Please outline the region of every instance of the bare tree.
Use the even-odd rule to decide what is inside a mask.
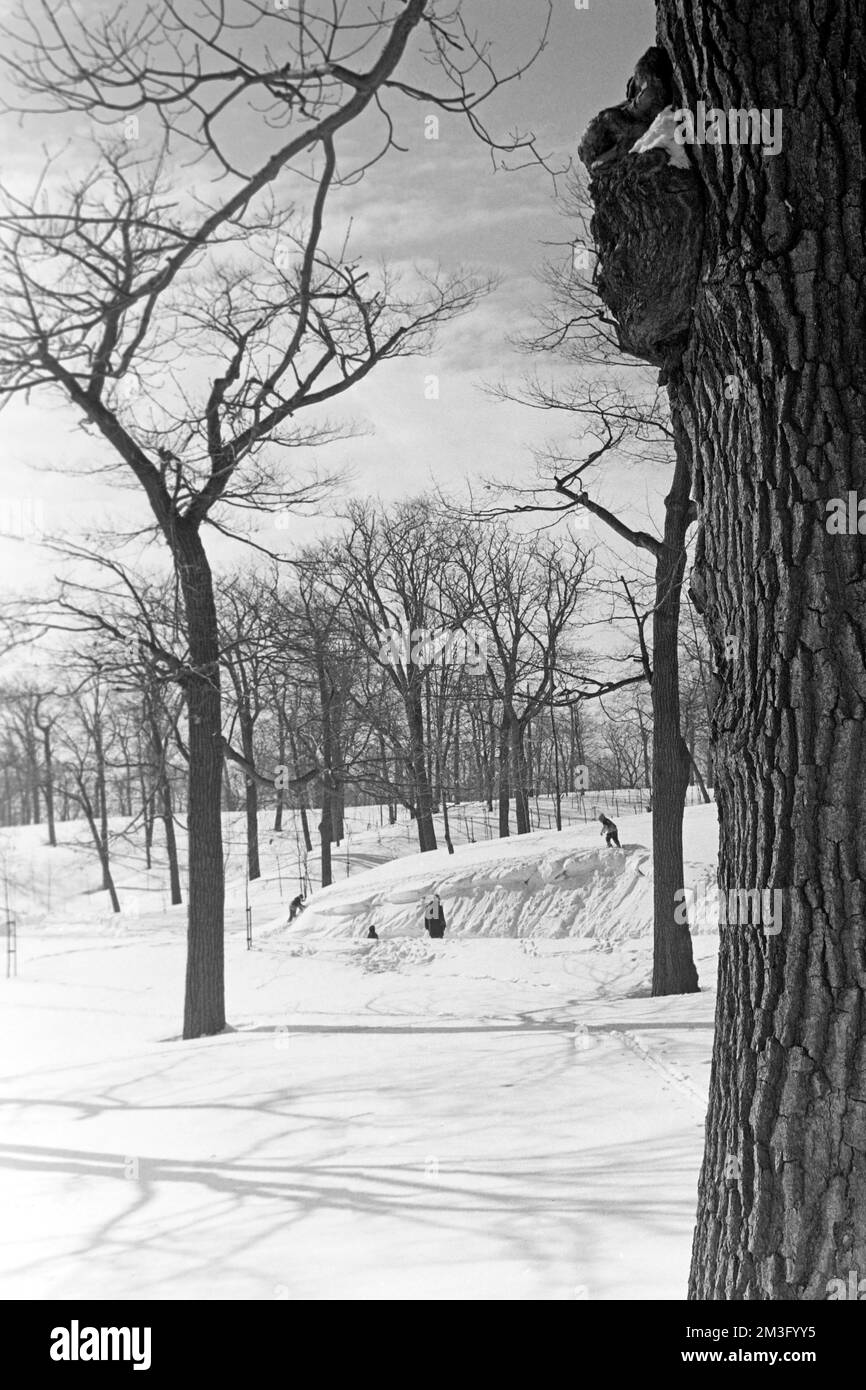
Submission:
[[[64,695],[64,704],[70,708],[72,717],[60,726],[60,753],[70,784],[68,794],[83,812],[100,865],[102,887],[109,895],[113,912],[119,913],[121,909],[112,873],[106,769],[108,752],[106,715],[109,697],[108,683],[98,652],[80,654],[79,660],[84,669]]]
[[[566,630],[583,598],[581,584],[587,569],[587,557],[580,549],[562,541],[543,543],[512,535],[502,526],[465,528],[455,560],[471,611],[477,615],[491,648],[486,678],[498,704],[499,835],[509,835],[509,798],[514,793],[518,834],[530,831],[525,736],[530,723],[548,704],[558,676],[566,680],[575,676],[568,663]]]
[[[5,394],[59,393],[101,445],[98,459],[146,497],[157,533],[169,550],[182,603],[187,653],[174,674],[184,690],[188,721],[189,908],[184,1038],[216,1033],[224,1027],[223,862],[220,814],[223,748],[217,613],[203,529],[226,530],[233,512],[311,503],[316,487],[286,481],[285,451],[341,437],[346,428],[321,418],[320,408],[350,390],[384,360],[423,348],[432,329],[472,306],[483,286],[467,276],[426,277],[405,291],[386,273],[364,272],[338,240],[331,249],[325,231],[327,200],[395,146],[397,107],[421,100],[463,117],[492,148],[536,157],[532,138],[517,136],[500,145],[483,126],[478,106],[501,85],[485,45],[475,41],[456,10],[434,17],[429,0],[413,0],[372,13],[362,4],[313,15],[302,2],[274,9],[246,0],[231,8],[205,0],[194,16],[171,0],[141,5],[131,23],[124,6],[92,18],[75,10],[23,9],[5,28],[5,61],[21,93],[21,111],[91,118],[94,135],[92,167],[67,186],[50,159],[31,198],[7,189],[2,217],[5,317],[0,327],[0,373]],[[416,86],[402,68],[415,40],[425,41],[436,91]],[[193,188],[178,158],[191,155],[199,164]],[[245,143],[234,138],[243,119],[256,133]],[[305,216],[293,205],[308,195]]]
[[[412,797],[421,852],[436,850],[431,752],[425,720],[425,696],[430,668],[436,664],[436,653],[428,649],[424,634],[440,628],[446,620],[443,613],[446,571],[454,556],[453,538],[429,498],[419,498],[387,510],[368,504],[353,504],[349,511],[349,525],[333,555],[345,605],[373,658],[402,703],[407,735],[406,765],[412,782]]]
[[[594,283],[589,218],[591,207],[584,182],[574,177],[560,206],[570,225],[568,258],[546,264],[542,276],[548,296],[539,310],[537,332],[520,340],[524,351],[542,360],[551,357],[568,367],[566,379],[545,380],[536,370],[519,390],[499,386],[497,393],[538,410],[563,414],[581,429],[582,456],[575,459],[555,452],[542,458],[543,486],[529,489],[534,499],[516,510],[550,509],[588,514],[653,563],[655,592],[651,607],[651,634],[649,646],[639,625],[640,662],[651,689],[653,754],[652,761],[654,937],[653,995],[693,992],[699,988],[687,922],[683,922],[677,893],[683,886],[682,819],[692,759],[682,733],[679,702],[678,641],[682,584],[686,564],[688,532],[697,515],[691,499],[691,454],[678,417],[671,415],[659,384],[618,333]],[[601,467],[624,469],[652,463],[673,469],[661,535],[629,525],[588,491],[586,479],[598,479]],[[551,504],[543,495],[551,485],[565,502]]]

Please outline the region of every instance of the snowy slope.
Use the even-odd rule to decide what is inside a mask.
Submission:
[[[183,909],[161,912],[130,857],[121,885],[128,907],[120,922],[106,922],[102,894],[83,890],[84,871],[53,873],[50,912],[23,917],[19,978],[0,982],[0,1297],[612,1299],[684,1298],[711,1048],[715,936],[695,936],[701,994],[663,1000],[650,999],[651,945],[633,923],[648,920],[648,816],[620,818],[623,854],[598,848],[594,825],[458,848],[456,855],[411,855],[319,892],[297,926],[285,928],[285,902],[295,889],[267,850],[264,882],[251,886],[255,949],[246,951],[242,878],[231,873],[226,956],[228,1032],[187,1044],[178,1039],[184,972]],[[453,934],[439,943],[420,937],[417,904],[390,900],[431,882],[440,885]],[[7,840],[7,860],[36,902],[50,852],[25,830]],[[715,809],[686,813],[686,856],[701,873],[714,852]],[[357,939],[374,907],[388,931],[380,943]],[[321,910],[342,897],[352,912]]]
[[[646,845],[622,840],[622,850],[586,847],[599,839],[596,826],[540,832],[456,848],[453,856],[442,850],[393,861],[363,875],[315,893],[305,913],[290,930],[296,935],[316,934],[365,936],[372,923],[381,939],[408,933],[423,936],[423,901],[433,889],[441,893],[450,935],[513,936],[585,936],[607,941],[646,936],[652,924],[651,826]],[[708,860],[687,864],[686,883],[690,886],[707,880]],[[715,831],[714,805],[690,812],[695,828],[704,821]],[[639,831],[646,834],[649,816],[636,818]],[[715,924],[699,920],[697,930],[715,930]],[[620,836],[636,827],[625,821]]]

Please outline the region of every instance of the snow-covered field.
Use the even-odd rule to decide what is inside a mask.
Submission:
[[[711,1046],[716,936],[701,923],[694,939],[703,992],[696,996],[650,1000],[651,939],[650,817],[636,814],[619,820],[623,852],[603,849],[594,823],[418,856],[404,828],[352,827],[352,877],[319,894],[292,929],[286,928],[295,836],[264,837],[264,880],[249,887],[255,948],[246,950],[242,864],[233,821],[226,964],[229,1031],[213,1040],[179,1042],[184,966],[184,910],[165,907],[162,870],[144,876],[132,847],[117,863],[123,917],[109,921],[91,857],[66,845],[49,851],[39,827],[3,833],[4,862],[21,914],[18,979],[0,981],[0,1193],[0,1292],[4,1297],[609,1299],[684,1298]],[[716,855],[716,814],[712,805],[686,811],[687,883],[707,879]],[[449,922],[445,941],[431,943],[421,931],[419,898],[431,885],[440,889]],[[364,939],[374,921],[381,940]]]

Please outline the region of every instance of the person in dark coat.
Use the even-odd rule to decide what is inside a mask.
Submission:
[[[434,893],[428,901],[425,907],[424,920],[425,929],[432,939],[443,939],[446,926],[445,916],[440,897],[438,893]]]
[[[602,825],[601,835],[605,835],[607,847],[615,846],[621,848],[618,838],[618,833],[616,824],[604,815],[600,815],[599,819]]]
[[[290,903],[290,908],[288,921],[291,923],[304,909],[305,905],[305,900],[303,895],[299,893]]]
[[[367,935],[367,939],[375,940],[379,940],[375,925],[371,925],[368,931]]]

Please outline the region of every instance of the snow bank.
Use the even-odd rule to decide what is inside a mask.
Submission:
[[[391,937],[423,937],[423,902],[434,888],[440,893],[446,913],[449,936],[584,937],[611,943],[646,936],[652,931],[652,860],[649,845],[625,841],[622,850],[586,847],[587,838],[595,835],[594,827],[580,827],[459,846],[451,856],[445,850],[403,857],[316,892],[302,915],[286,932],[306,937],[363,937],[374,924],[381,940]],[[703,856],[686,866],[686,887],[705,883],[711,871]],[[688,814],[693,823],[710,815],[715,831],[715,807],[694,809]],[[715,931],[715,923],[700,921],[694,924],[699,931]],[[626,822],[620,825],[621,837],[632,827]],[[635,822],[650,822],[648,817],[635,817]]]

